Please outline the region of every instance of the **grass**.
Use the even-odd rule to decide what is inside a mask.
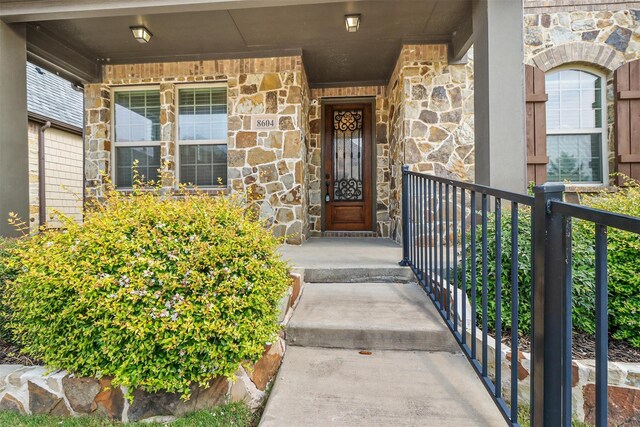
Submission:
[[[521,427],[529,427],[531,426],[529,418],[530,416],[530,410],[529,406],[523,405],[518,407],[518,420]],[[593,427],[589,424],[587,424],[577,420],[572,420],[572,427]]]
[[[254,423],[253,415],[244,403],[233,403],[208,410],[198,411],[180,418],[170,423],[133,423],[125,424],[90,416],[76,417],[56,417],[40,415],[34,416],[22,415],[12,412],[6,412],[0,411],[0,427],[112,427],[133,426],[158,427],[225,427],[229,426],[248,427]]]

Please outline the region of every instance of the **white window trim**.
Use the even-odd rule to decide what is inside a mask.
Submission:
[[[111,87],[110,93],[111,103],[111,118],[110,131],[112,146],[110,157],[111,172],[110,174],[112,183],[116,189],[123,190],[129,190],[133,188],[131,187],[116,186],[117,180],[116,148],[121,147],[143,147],[154,146],[161,147],[161,141],[141,141],[137,142],[133,141],[123,142],[116,142],[115,135],[116,117],[115,110],[116,106],[115,99],[115,93],[120,92],[142,91],[149,90],[160,90],[160,85],[132,85]],[[162,158],[161,163],[160,167],[162,167]]]
[[[175,130],[175,144],[176,146],[174,164],[175,162],[175,177],[177,185],[182,185],[180,181],[180,145],[227,145],[228,151],[228,135],[226,139],[206,140],[188,140],[182,141],[179,137],[179,91],[182,89],[207,88],[215,88],[220,87],[227,88],[227,128],[228,126],[229,107],[228,100],[228,81],[219,81],[215,82],[198,83],[180,84],[175,84],[174,102],[175,118],[174,122]],[[228,177],[227,183],[220,185],[217,184],[206,186],[197,185],[198,188],[213,189],[223,189],[228,187]],[[228,171],[228,160],[227,162],[227,173]]]
[[[602,181],[584,182],[570,182],[571,187],[607,187],[609,182],[608,131],[607,79],[607,75],[595,68],[574,64],[568,64],[550,70],[545,74],[551,74],[566,70],[576,70],[586,72],[599,77],[601,80],[601,112],[602,128],[584,128],[572,129],[568,128],[556,129],[546,129],[546,136],[551,135],[563,135],[590,134],[601,133],[602,175]]]

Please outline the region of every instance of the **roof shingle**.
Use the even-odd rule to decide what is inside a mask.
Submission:
[[[83,97],[82,93],[75,90],[70,82],[31,63],[27,63],[26,67],[27,81],[27,106],[28,112],[33,113],[70,125],[82,128],[83,124]]]

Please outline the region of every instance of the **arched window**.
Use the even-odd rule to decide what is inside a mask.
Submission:
[[[605,93],[606,81],[604,77],[593,72],[574,68],[551,71],[546,74],[545,81],[548,98],[546,109],[548,170],[548,181],[555,182],[567,181],[586,184],[603,183],[607,176],[606,135],[606,108]]]

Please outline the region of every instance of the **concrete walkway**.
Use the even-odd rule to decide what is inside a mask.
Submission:
[[[286,330],[288,347],[261,421],[262,426],[505,426],[504,420],[425,293],[414,283],[405,283],[411,278],[406,269],[396,266],[402,251],[395,243],[381,239],[313,239],[301,247],[286,246],[281,250],[285,256],[304,272],[305,284],[301,299]],[[348,283],[325,283],[332,277],[344,277]]]
[[[385,351],[373,351],[371,355],[362,355],[355,349],[330,349],[307,347],[289,347],[285,357],[260,424],[264,427],[301,426],[446,426],[458,427],[505,426],[505,422],[462,354],[441,352]]]

